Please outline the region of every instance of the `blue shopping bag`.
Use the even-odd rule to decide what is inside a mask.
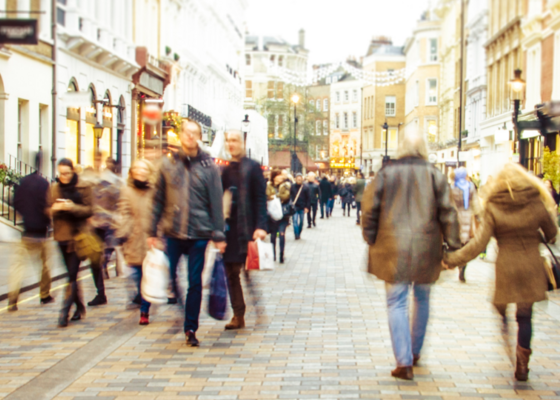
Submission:
[[[226,317],[227,301],[227,279],[222,255],[220,253],[216,258],[213,269],[210,285],[210,289],[208,305],[208,311],[210,316],[218,320],[222,320]]]

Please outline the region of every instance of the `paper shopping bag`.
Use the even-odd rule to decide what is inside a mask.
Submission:
[[[248,244],[248,249],[246,261],[246,270],[258,270],[259,268],[259,255],[257,243],[251,240]]]
[[[257,244],[259,260],[259,270],[274,270],[273,248],[272,243],[265,242],[260,240],[255,241]]]

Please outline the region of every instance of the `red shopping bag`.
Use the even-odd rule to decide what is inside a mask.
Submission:
[[[259,255],[258,246],[256,242],[251,240],[248,244],[248,250],[246,262],[246,270],[258,270],[260,269],[259,262]]]

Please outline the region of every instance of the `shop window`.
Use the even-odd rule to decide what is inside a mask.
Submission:
[[[245,97],[249,99],[252,99],[253,95],[252,85],[252,81],[246,81],[245,84],[246,88],[245,93]]]
[[[398,146],[398,140],[397,129],[395,128],[389,127],[388,132],[382,131],[381,145],[383,149],[384,147],[385,149],[386,140],[390,140],[389,141],[387,148],[392,150],[396,150]]]
[[[436,143],[437,139],[437,124],[436,120],[427,120],[427,131],[428,133],[427,138],[429,143]]]

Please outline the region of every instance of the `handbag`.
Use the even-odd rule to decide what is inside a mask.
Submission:
[[[100,240],[97,236],[92,233],[88,232],[80,232],[74,236],[74,247],[76,254],[80,260],[90,259],[93,265],[100,265],[100,262],[103,250]]]
[[[227,281],[225,269],[222,255],[220,253],[216,258],[213,268],[208,301],[208,312],[211,317],[218,320],[222,320],[225,318],[227,309]]]
[[[272,243],[265,242],[257,239],[257,240],[248,243],[248,253],[246,263],[246,270],[274,270],[273,249]]]
[[[551,256],[550,260],[545,258],[544,264],[545,272],[547,277],[548,285],[548,291],[553,291],[558,289],[560,285],[560,269],[558,261],[552,250],[544,238],[542,236],[542,241],[549,251]]]
[[[279,221],[283,218],[284,214],[283,213],[282,204],[280,200],[276,195],[272,199],[267,202],[267,211],[269,216],[275,221]]]
[[[284,217],[288,216],[293,216],[295,213],[295,206],[303,188],[303,184],[302,184],[293,202],[291,200],[287,203],[283,204],[282,207]]]

